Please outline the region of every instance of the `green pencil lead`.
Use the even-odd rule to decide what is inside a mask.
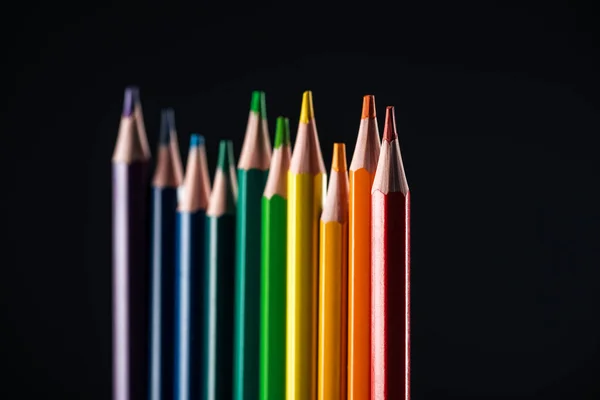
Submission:
[[[218,158],[217,167],[227,173],[229,173],[230,166],[234,165],[233,144],[231,140],[221,140],[219,144],[219,151]]]
[[[261,91],[252,91],[251,107],[250,107],[251,111],[257,113],[263,119],[267,119],[266,112],[266,97],[265,92]]]
[[[290,143],[290,138],[289,119],[283,116],[279,116],[276,121],[276,128],[275,141],[274,148],[278,148],[282,146],[289,145]]]

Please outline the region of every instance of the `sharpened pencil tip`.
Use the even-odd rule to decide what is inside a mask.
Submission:
[[[234,165],[235,165],[233,151],[233,142],[230,140],[221,140],[219,144],[219,150],[217,167],[227,173],[229,173],[229,168]]]
[[[344,143],[334,143],[333,149],[332,166],[332,171],[342,172],[347,171],[347,167],[345,145]]]
[[[130,86],[125,89],[124,96],[123,110],[122,114],[125,118],[133,115],[136,103],[139,101],[139,88],[132,86]]]
[[[395,119],[395,112],[393,106],[387,106],[386,109],[385,125],[384,126],[383,139],[389,142],[397,138],[396,124]]]
[[[361,119],[371,118],[370,119],[377,117],[376,116],[375,101],[375,97],[372,95],[366,95],[363,97],[363,101],[362,114]]]
[[[265,92],[261,91],[253,91],[251,101],[251,108],[250,106],[251,111],[256,113],[260,115],[264,120],[266,117],[266,97]]]
[[[171,138],[171,131],[176,129],[175,128],[174,110],[171,108],[166,108],[161,110],[161,122],[159,138],[159,145],[169,145]]]
[[[196,133],[192,133],[190,137],[190,148],[199,147],[203,145],[205,141],[204,136]]]
[[[302,104],[301,108],[300,121],[302,123],[308,123],[314,119],[314,113],[313,104],[312,91],[305,91],[303,94]]]
[[[274,148],[278,148],[282,146],[289,145],[290,143],[289,120],[287,117],[279,116],[276,121],[276,128],[275,141]]]

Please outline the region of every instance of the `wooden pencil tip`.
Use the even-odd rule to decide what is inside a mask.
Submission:
[[[133,115],[136,103],[139,101],[139,91],[137,87],[130,86],[125,89],[122,116],[129,117]]]
[[[190,137],[190,149],[195,147],[199,147],[203,145],[205,141],[204,136],[196,133],[192,133]]]
[[[290,143],[289,120],[287,117],[279,116],[276,121],[276,128],[275,141],[274,148],[278,148],[282,146],[289,145]]]
[[[261,91],[253,91],[251,101],[251,108],[250,106],[251,111],[256,113],[260,115],[262,119],[266,119],[266,97],[265,92]]]
[[[219,150],[217,167],[223,171],[228,174],[230,167],[235,165],[233,153],[233,142],[230,140],[221,140],[219,144]]]
[[[302,123],[308,123],[314,119],[314,111],[313,106],[312,91],[305,91],[303,94],[302,104],[301,108],[300,121]]]
[[[395,112],[393,106],[387,106],[386,109],[385,125],[384,126],[383,139],[389,142],[397,138],[396,124],[395,119]]]
[[[372,95],[365,95],[363,98],[363,104],[361,120],[362,119],[370,118],[371,119],[376,117],[375,100],[374,96]]]
[[[169,145],[171,138],[171,131],[175,129],[174,110],[171,108],[166,108],[161,110],[161,122],[159,138],[159,145]]]
[[[345,145],[344,143],[334,143],[333,151],[332,164],[332,170],[339,172],[345,172],[347,169]]]

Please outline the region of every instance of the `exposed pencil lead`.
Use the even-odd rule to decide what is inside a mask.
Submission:
[[[362,119],[369,118],[375,118],[376,116],[375,101],[375,97],[372,95],[365,95],[363,98],[362,116],[361,117]]]
[[[192,133],[190,137],[190,148],[203,146],[205,141],[204,136],[196,133]]]
[[[287,117],[279,116],[276,121],[276,128],[275,141],[274,148],[278,148],[290,144],[289,120]]]
[[[308,123],[314,119],[314,111],[313,106],[312,91],[304,91],[303,95],[300,118],[300,123]]]
[[[133,87],[127,87],[125,90],[124,95],[123,110],[122,115],[125,117],[129,117],[133,115],[138,96],[137,93],[137,88]]]
[[[266,99],[265,92],[261,91],[252,91],[251,105],[250,110],[260,115],[262,119],[266,119]]]
[[[174,127],[174,119],[173,110],[169,108],[161,110],[161,121],[159,139],[159,145],[169,145],[171,138],[170,132]]]
[[[235,165],[234,161],[233,150],[233,144],[231,140],[221,140],[219,144],[219,150],[217,168],[221,169],[227,174],[229,174],[229,170],[231,166]]]
[[[383,139],[389,142],[397,138],[397,134],[396,127],[394,107],[389,105],[386,109],[386,115],[383,135]]]
[[[344,143],[334,143],[333,151],[332,164],[332,170],[339,172],[345,172],[347,169],[345,145]]]

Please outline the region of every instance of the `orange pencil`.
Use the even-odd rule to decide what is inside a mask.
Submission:
[[[348,304],[348,353],[347,400],[370,400],[371,330],[370,332],[371,316],[370,312],[371,290],[370,244],[371,212],[371,189],[375,174],[380,151],[380,138],[376,117],[374,96],[366,95],[363,99],[362,114],[358,136],[349,172],[349,247]]]

